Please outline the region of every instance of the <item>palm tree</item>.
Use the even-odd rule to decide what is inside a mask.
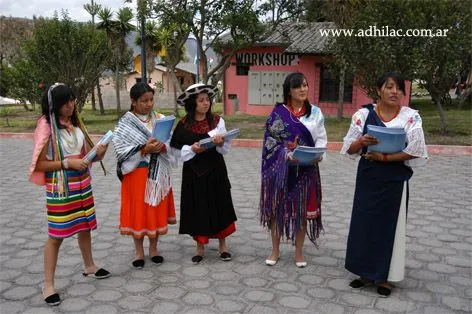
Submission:
[[[101,9],[98,14],[100,21],[97,25],[97,29],[102,29],[106,32],[109,44],[113,52],[112,68],[115,74],[115,87],[117,102],[117,112],[119,116],[121,113],[120,88],[121,87],[120,76],[120,70],[124,68],[129,64],[130,54],[128,53],[125,39],[129,32],[133,31],[136,28],[129,22],[132,20],[133,16],[132,10],[126,7],[119,9],[117,16],[117,20],[112,20],[113,12],[108,8]]]
[[[84,9],[91,15],[92,19],[92,24],[95,28],[95,15],[97,15],[101,9],[103,7],[99,4],[94,2],[94,0],[91,0],[91,4],[84,4]],[[104,115],[104,107],[103,102],[99,80],[97,80],[96,85],[99,104],[100,110],[100,115]],[[92,88],[92,111],[96,111],[95,99],[95,95],[94,88]]]

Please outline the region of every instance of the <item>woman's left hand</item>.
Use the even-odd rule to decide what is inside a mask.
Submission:
[[[377,152],[368,152],[363,155],[364,158],[370,161],[383,161],[384,157],[384,154]]]
[[[217,135],[213,137],[213,141],[215,144],[216,145],[220,147],[223,146],[224,142],[224,140],[223,136],[219,135]]]
[[[104,145],[102,144],[98,144],[96,148],[96,156],[95,160],[101,160],[103,159],[108,147],[108,144]]]

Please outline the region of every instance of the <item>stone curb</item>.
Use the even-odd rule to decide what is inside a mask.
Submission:
[[[428,154],[431,155],[456,156],[472,156],[472,146],[463,146],[441,145],[428,145]],[[248,139],[236,139],[232,141],[232,147],[258,148],[262,148],[262,140]],[[33,138],[33,133],[8,133],[0,132],[0,139],[6,138],[17,139]],[[328,142],[328,151],[334,152],[336,151],[340,151],[342,144],[341,142]],[[96,140],[97,140],[103,135],[92,134],[91,137]]]

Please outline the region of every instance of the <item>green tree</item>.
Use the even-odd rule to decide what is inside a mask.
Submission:
[[[118,9],[116,21],[113,18],[113,12],[108,8],[102,8],[98,14],[100,21],[97,25],[97,28],[104,30],[107,36],[109,47],[113,53],[110,62],[110,67],[115,75],[115,90],[117,102],[117,114],[120,115],[121,111],[120,90],[121,86],[121,72],[127,69],[131,61],[132,54],[126,44],[125,37],[136,28],[130,22],[133,18],[132,10],[126,7]]]
[[[345,55],[349,46],[343,44],[344,37],[338,38],[331,38],[330,49],[330,54],[336,56],[334,57],[326,58],[325,62],[328,64],[330,72],[337,78],[339,82],[337,106],[337,119],[340,120],[343,118],[345,84],[346,78],[352,78],[353,69],[347,61]],[[363,0],[328,0],[321,3],[318,2],[318,14],[311,17],[312,19],[314,17],[319,19],[323,18],[334,23],[339,28],[347,28],[351,23],[356,11],[363,5]],[[335,44],[337,40],[338,45]],[[341,47],[344,49],[339,49]]]
[[[255,4],[255,0],[226,0],[222,1],[208,0],[178,0],[170,2],[163,0],[156,0],[153,4],[153,12],[158,17],[166,18],[166,16],[172,16],[174,23],[178,25],[184,25],[196,39],[202,70],[202,80],[205,84],[211,77],[217,73],[222,73],[229,65],[230,60],[238,49],[249,46],[262,34],[262,26],[258,19],[258,11],[254,10]],[[209,71],[206,53],[210,47],[221,54],[222,56],[217,64]]]
[[[63,82],[71,86],[76,95],[79,111],[83,108],[87,95],[91,92],[94,83],[105,69],[106,60],[110,57],[105,36],[102,32],[94,31],[93,26],[72,22],[67,14],[63,14],[61,21],[57,16],[52,19],[39,19],[35,22],[32,38],[25,42],[17,59],[13,64],[9,73],[13,87],[10,96],[34,103],[40,103],[41,90],[39,87],[59,82]]]
[[[366,36],[335,37],[336,57],[342,57],[353,68],[359,83],[366,88],[370,96],[376,98],[375,78],[386,72],[394,70],[402,74],[407,80],[420,79],[424,86],[430,94],[438,110],[441,123],[441,130],[443,134],[447,133],[447,123],[443,108],[450,103],[449,91],[457,76],[471,52],[471,10],[470,3],[456,0],[442,1],[412,0],[396,0],[392,1],[366,1],[354,11],[345,26],[357,32],[361,30],[367,31]],[[432,31],[433,36],[391,36],[392,30],[401,30],[405,33],[408,29],[417,31],[426,30]],[[373,32],[378,29],[377,35],[368,35],[369,30]],[[384,36],[380,35],[382,30],[390,35]]]
[[[260,4],[258,8],[259,14],[263,23],[267,26],[269,31],[272,32],[279,24],[288,22],[293,21],[297,21],[307,11],[312,7],[314,3],[318,2],[320,1],[304,1],[282,0],[265,0]]]
[[[91,0],[91,3],[84,4],[83,6],[86,11],[91,15],[92,20],[91,21],[95,29],[95,17],[98,13],[102,7],[101,5]],[[97,80],[96,84],[98,100],[99,104],[100,111],[100,115],[104,115],[105,114],[104,107],[99,80]],[[92,106],[92,110],[94,111],[96,110],[95,97],[95,93],[93,88],[92,91],[91,96]]]

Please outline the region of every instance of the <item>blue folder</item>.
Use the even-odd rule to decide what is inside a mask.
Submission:
[[[99,141],[95,147],[91,150],[89,152],[83,159],[84,161],[89,163],[90,162],[95,158],[96,154],[96,149],[97,145],[103,144],[104,145],[108,144],[111,140],[114,134],[113,131],[109,130]]]
[[[298,165],[313,165],[314,161],[321,158],[323,154],[327,151],[327,147],[317,147],[301,146],[297,146],[293,152],[293,159],[294,159],[298,161]]]
[[[224,137],[224,142],[229,142],[237,137],[240,133],[240,129],[234,129],[227,132],[221,135]],[[212,137],[208,137],[199,141],[200,148],[201,147],[208,149],[213,147],[216,146],[214,142]]]
[[[152,136],[161,142],[166,142],[169,140],[173,125],[175,120],[175,116],[171,115],[155,121],[152,133]]]
[[[390,128],[379,126],[371,125],[367,125],[367,134],[368,134],[376,138],[379,142],[379,144],[373,145],[368,146],[368,151],[378,152],[387,154],[401,152],[406,146],[406,134],[403,128]]]

